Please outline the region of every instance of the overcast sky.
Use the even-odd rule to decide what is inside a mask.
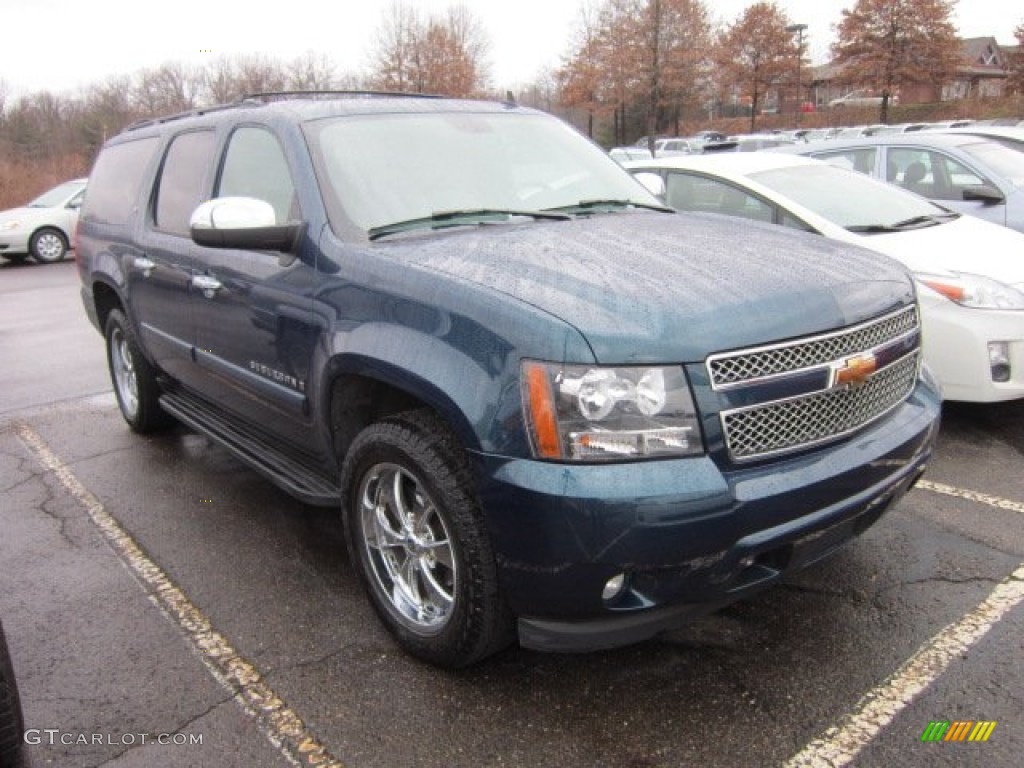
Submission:
[[[60,93],[170,61],[201,63],[220,56],[258,52],[288,60],[309,51],[327,54],[341,72],[365,72],[369,49],[391,0],[286,0],[280,4],[235,0],[173,0],[159,3],[142,0],[0,0],[0,23],[5,31],[0,46],[0,77],[11,95],[46,89]],[[530,83],[543,69],[556,67],[566,52],[584,0],[461,0],[485,27],[490,40],[491,83],[500,90]],[[1024,8],[1019,0],[961,0],[954,21],[962,37],[993,36],[1003,44],[1014,44],[1013,29],[1024,21]],[[854,0],[776,0],[792,22],[808,24],[805,41],[814,63],[825,61],[841,9],[852,7]],[[733,22],[753,0],[707,0],[715,21]],[[456,0],[406,0],[425,11],[442,11]]]

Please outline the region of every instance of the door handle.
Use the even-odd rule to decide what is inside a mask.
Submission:
[[[196,288],[202,291],[205,298],[212,299],[218,290],[223,287],[222,283],[214,277],[206,275],[194,275],[191,279],[191,284]]]
[[[157,265],[153,260],[145,256],[136,256],[134,259],[133,264],[135,268],[143,272],[144,277],[148,278]]]

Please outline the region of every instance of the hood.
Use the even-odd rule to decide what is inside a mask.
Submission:
[[[575,327],[589,343],[599,363],[696,362],[711,353],[827,331],[867,319],[913,301],[913,283],[899,263],[861,248],[784,228],[710,215],[649,213],[604,214],[572,220],[453,229],[382,243],[389,255],[430,270],[459,277],[533,305]]]
[[[901,232],[861,237],[865,245],[899,260],[914,272],[962,272],[986,276],[1010,285],[1024,284],[1024,233],[968,215],[964,215],[943,224]]]

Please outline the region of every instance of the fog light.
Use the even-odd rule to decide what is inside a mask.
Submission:
[[[990,364],[991,378],[993,382],[1003,383],[1009,381],[1012,373],[1010,364],[1009,353],[1009,346],[1008,342],[1002,341],[988,343],[988,351]]]
[[[602,592],[602,599],[606,601],[612,600],[621,594],[626,585],[626,578],[624,573],[619,573],[607,581]]]

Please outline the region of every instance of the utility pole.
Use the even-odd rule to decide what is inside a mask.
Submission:
[[[802,106],[803,102],[801,77],[802,73],[803,39],[804,31],[808,28],[807,24],[798,23],[789,25],[784,29],[788,32],[797,34],[797,53],[796,86],[796,122],[798,126],[802,117]]]

